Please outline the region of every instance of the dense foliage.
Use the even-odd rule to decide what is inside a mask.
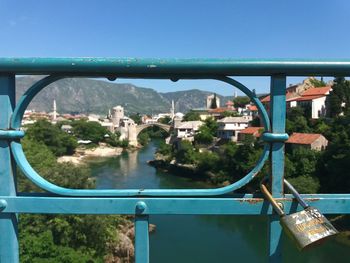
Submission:
[[[68,154],[73,154],[77,145],[76,139],[60,129],[57,125],[53,125],[49,122],[45,120],[39,120],[34,124],[29,126],[26,132],[27,136],[32,140],[43,143],[48,146],[51,151],[57,156]]]
[[[196,143],[206,145],[210,144],[213,142],[214,138],[217,134],[218,124],[216,120],[212,118],[207,118],[204,122],[204,124],[200,126],[198,133],[194,136],[194,139]]]
[[[234,101],[234,106],[237,107],[242,107],[240,108],[246,107],[244,106],[250,103],[250,98],[245,96],[241,96],[239,97],[234,98],[233,103]]]
[[[346,78],[336,78],[332,87],[333,90],[330,93],[326,100],[327,110],[328,115],[331,117],[336,117],[340,115],[341,114],[348,115],[350,112],[350,81],[346,80],[344,79]]]
[[[19,220],[20,254],[21,258],[21,262],[83,262],[103,262],[104,256],[111,252],[110,250],[117,241],[117,227],[121,219],[119,216],[95,216],[91,215],[87,216],[67,215],[31,215],[21,214]],[[56,162],[56,157],[49,147],[42,143],[26,137],[22,141],[23,146],[28,160],[34,168],[37,171],[46,179],[58,185],[73,188],[94,188],[94,181],[91,177],[89,169],[84,166],[77,167],[68,163],[60,164]],[[19,191],[24,192],[41,191],[30,182],[18,171],[18,183]]]
[[[117,242],[117,227],[122,217],[117,216],[94,216],[32,215],[20,215],[21,262],[103,262],[103,258],[110,253]],[[73,121],[65,123],[52,124],[44,119],[28,126],[26,131],[27,136],[21,141],[29,161],[36,171],[49,181],[64,187],[81,189],[94,188],[94,181],[88,168],[84,166],[77,167],[69,163],[59,164],[56,160],[56,156],[67,154],[72,154],[77,146],[77,139],[91,140],[94,145],[101,142],[105,142],[113,146],[122,146],[127,147],[128,141],[119,141],[120,133],[111,133],[96,122],[89,122],[85,120]],[[19,171],[18,176],[18,189],[23,192],[39,192],[43,191],[30,182]],[[60,128],[64,124],[72,125],[72,133],[68,134]]]
[[[184,121],[197,121],[201,120],[200,117],[199,113],[192,111],[190,111],[184,115],[183,120]]]
[[[79,139],[84,140],[89,140],[96,144],[104,140],[104,136],[108,133],[106,129],[107,128],[102,127],[100,123],[96,122],[88,122],[83,120],[80,120],[72,122],[73,132],[74,136]]]

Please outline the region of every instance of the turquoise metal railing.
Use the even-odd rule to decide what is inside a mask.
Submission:
[[[291,196],[283,194],[284,152],[284,141],[288,139],[285,129],[286,102],[285,93],[287,76],[303,76],[308,75],[321,76],[348,76],[350,72],[350,61],[236,60],[180,60],[85,58],[27,58],[23,59],[13,58],[0,58],[0,234],[0,262],[18,262],[17,213],[89,214],[135,214],[136,244],[136,262],[149,262],[148,225],[149,216],[156,214],[197,214],[254,215],[264,215],[269,217],[269,251],[267,252],[270,262],[281,262],[281,229],[278,216],[274,214],[269,204],[262,199],[248,194],[231,197],[221,196],[227,193],[232,192],[250,182],[261,169],[269,157],[271,162],[270,184],[273,196],[283,203],[287,213],[300,209]],[[110,79],[121,78],[154,78],[175,80],[184,79],[213,79],[224,82],[236,87],[248,95],[258,108],[265,130],[262,137],[265,142],[264,150],[257,164],[246,176],[229,186],[213,189],[124,189],[102,190],[69,189],[52,184],[40,176],[29,164],[22,149],[20,139],[25,135],[20,129],[23,113],[35,95],[49,84],[66,77],[102,77]],[[316,194],[302,196],[324,213],[341,214],[350,213],[350,194]],[[270,114],[267,113],[261,103],[249,89],[232,78],[232,76],[271,76],[271,91]],[[17,164],[29,180],[48,192],[48,194],[28,195],[16,192],[15,177],[15,168]],[[15,76],[30,74],[50,75],[36,83],[15,103]]]

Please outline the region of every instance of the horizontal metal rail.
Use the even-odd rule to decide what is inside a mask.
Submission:
[[[135,214],[137,205],[140,201],[145,203],[146,207],[142,213],[152,215],[168,215],[172,214],[203,215],[273,215],[272,208],[269,203],[262,198],[254,198],[250,195],[245,195],[244,198],[224,198],[220,197],[214,198],[164,198],[160,197],[154,198],[110,198],[100,197],[96,198],[88,197],[64,197],[22,196],[12,197],[0,196],[0,210],[4,213],[26,213],[71,214]],[[319,208],[320,211],[326,214],[350,214],[350,197],[347,195],[340,195],[336,196],[328,195],[302,195],[305,199],[305,201]],[[283,203],[285,211],[289,213],[295,212],[303,209],[294,199],[292,195],[287,195],[283,198],[276,198],[277,201]]]
[[[104,74],[112,78],[114,76],[122,78],[167,78],[179,76],[183,78],[199,75],[215,74],[227,76],[269,76],[281,74],[291,76],[303,76],[314,75],[333,76],[342,75],[346,76],[350,74],[350,59],[344,60],[306,60],[284,59],[209,59],[146,59],[124,58],[37,58],[0,58],[0,73],[33,74],[47,75],[54,74],[66,75],[75,74],[85,75]]]

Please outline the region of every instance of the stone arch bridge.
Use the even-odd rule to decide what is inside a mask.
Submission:
[[[143,124],[135,126],[132,127],[134,128],[129,128],[128,135],[129,144],[135,146],[137,146],[137,138],[140,133],[144,130],[150,127],[156,126],[164,130],[169,133],[172,127],[173,126],[165,124],[159,123],[150,123],[148,124]]]

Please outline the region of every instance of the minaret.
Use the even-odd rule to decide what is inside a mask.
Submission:
[[[237,98],[237,90],[235,88],[234,93],[234,98]]]
[[[57,110],[56,105],[56,101],[54,98],[53,103],[53,120],[51,121],[56,122],[57,118]]]
[[[170,118],[173,119],[175,115],[175,111],[174,100],[172,100],[171,107]]]

